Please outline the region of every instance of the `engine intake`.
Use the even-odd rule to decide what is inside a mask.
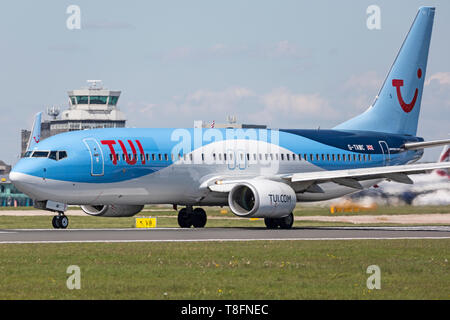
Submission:
[[[288,185],[284,183],[268,180],[250,180],[250,181],[240,183],[234,186],[230,192],[228,198],[229,206],[232,212],[236,215],[242,217],[280,218],[288,215],[292,212],[296,204],[296,196],[294,190]]]
[[[81,209],[86,213],[93,216],[112,217],[128,217],[133,216],[138,213],[143,209],[144,205],[81,205]]]

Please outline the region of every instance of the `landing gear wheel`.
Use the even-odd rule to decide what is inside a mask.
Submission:
[[[59,216],[54,216],[52,220],[52,225],[55,229],[59,229],[60,227],[60,221]]]
[[[184,208],[180,210],[178,214],[178,223],[181,228],[190,228],[192,224],[192,217],[191,219],[192,214],[188,212],[189,211],[185,208]]]
[[[55,216],[53,217],[52,222],[52,226],[57,229],[66,229],[68,226],[69,222],[68,217],[63,214],[59,214],[61,215]]]
[[[264,218],[264,220],[265,224],[268,229],[276,229],[278,227],[278,223],[276,218]]]
[[[289,215],[278,219],[278,223],[281,229],[291,229],[293,225],[294,221],[294,217],[293,213],[290,213]]]
[[[196,228],[202,228],[206,225],[207,219],[206,211],[201,208],[195,208],[192,215],[192,225]]]
[[[68,216],[63,215],[58,218],[60,218],[59,220],[60,224],[60,228],[65,229],[68,227],[69,221],[67,217]]]

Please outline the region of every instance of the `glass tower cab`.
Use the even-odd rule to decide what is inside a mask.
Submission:
[[[108,128],[125,127],[125,115],[121,112],[117,106],[121,91],[113,91],[103,87],[101,80],[88,80],[88,87],[76,90],[68,91],[69,101],[69,108],[61,112],[60,118],[53,120],[50,126],[50,130],[62,130],[67,131],[100,128]]]
[[[102,86],[101,80],[87,80],[89,87],[84,89],[74,90],[68,92],[70,100],[69,102],[70,108],[68,109],[89,110],[104,110],[106,111],[114,109],[116,107],[121,91],[113,91],[105,89]]]

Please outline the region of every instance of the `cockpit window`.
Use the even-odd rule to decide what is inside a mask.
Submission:
[[[67,157],[67,152],[65,151],[28,151],[24,154],[24,158],[30,157],[43,158],[48,158],[57,161]]]
[[[32,157],[40,157],[44,158],[48,157],[49,153],[49,151],[34,151]]]

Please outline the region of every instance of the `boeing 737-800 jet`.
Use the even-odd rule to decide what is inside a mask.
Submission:
[[[297,202],[325,200],[342,196],[371,186],[386,179],[404,183],[412,183],[408,175],[449,168],[449,163],[411,164],[421,158],[424,148],[448,144],[450,140],[426,142],[416,135],[435,10],[431,7],[421,7],[375,101],[365,112],[329,130],[273,129],[191,129],[129,128],[100,129],[66,132],[40,141],[40,114],[37,116],[27,152],[10,173],[10,178],[19,189],[34,199],[37,207],[59,213],[53,219],[54,228],[65,228],[69,223],[64,211],[68,204],[79,205],[89,215],[111,217],[134,216],[147,204],[171,204],[176,208],[184,206],[177,214],[180,227],[204,227],[207,219],[205,211],[198,206],[229,206],[232,212],[239,217],[263,217],[268,228],[291,228],[294,219],[292,214]]]

